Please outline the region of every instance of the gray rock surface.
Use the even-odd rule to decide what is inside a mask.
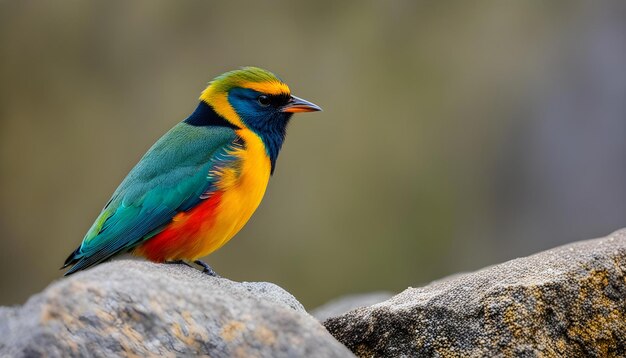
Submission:
[[[194,269],[180,265],[160,265],[142,261],[122,260],[103,264],[92,269],[55,282],[41,293],[32,297],[22,307],[0,308],[0,357],[80,357],[89,356],[106,357],[129,356],[182,356],[205,355],[213,357],[291,357],[308,356],[341,357],[353,355],[330,335],[302,306],[293,296],[271,283],[241,283],[210,277]]]
[[[570,244],[524,258],[517,259],[472,273],[460,275],[434,282],[422,288],[410,288],[387,301],[328,319],[323,323],[331,333],[359,356],[366,357],[428,356],[447,357],[626,357],[626,230],[621,230],[607,237]]]
[[[378,292],[346,295],[330,301],[316,308],[310,312],[314,317],[321,321],[323,321],[331,317],[339,315],[360,307],[370,306],[393,297],[391,292],[382,291]]]

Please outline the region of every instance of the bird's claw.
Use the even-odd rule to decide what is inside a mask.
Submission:
[[[221,276],[216,273],[209,265],[204,262],[200,260],[197,260],[193,262],[202,267],[203,267],[202,273],[203,271],[203,273],[213,277],[220,278]]]

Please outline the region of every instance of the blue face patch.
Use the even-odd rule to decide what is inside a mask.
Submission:
[[[282,102],[288,102],[289,96],[268,96],[254,90],[242,88],[232,88],[228,94],[228,100],[242,120],[246,126],[260,136],[264,143],[266,150],[271,162],[272,174],[274,170],[277,157],[285,138],[287,126],[292,113],[281,112]]]

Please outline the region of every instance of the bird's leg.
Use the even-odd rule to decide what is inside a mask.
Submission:
[[[204,268],[202,272],[210,276],[218,278],[220,277],[209,265],[204,262],[200,260],[195,260],[194,263]]]
[[[193,266],[192,266],[183,260],[177,260],[175,261],[165,261],[166,264],[180,264],[188,266],[193,268]]]
[[[193,262],[203,268],[202,272],[210,276],[219,278],[220,277],[209,265],[204,262],[200,260],[197,260]],[[165,261],[166,264],[180,264],[188,266],[193,268],[193,266],[183,260],[178,260],[174,261]]]

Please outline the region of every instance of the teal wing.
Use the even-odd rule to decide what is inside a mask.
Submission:
[[[224,127],[201,127],[180,123],[158,141],[131,171],[115,192],[86,235],[81,245],[65,262],[65,267],[73,264],[67,275],[94,265],[116,254],[130,249],[161,231],[177,213],[188,210],[196,205],[213,190],[215,179],[209,173],[217,167],[228,165],[237,159],[230,154],[235,146],[239,145],[238,138],[232,129]]]

